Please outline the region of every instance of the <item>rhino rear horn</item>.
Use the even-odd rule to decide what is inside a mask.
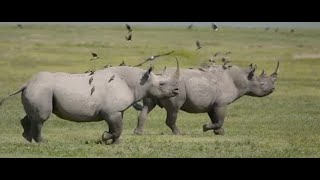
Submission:
[[[163,70],[162,76],[163,76],[167,74],[167,72],[166,65]]]
[[[265,69],[263,69],[260,75],[260,77],[265,76],[266,76],[266,72],[263,70]]]

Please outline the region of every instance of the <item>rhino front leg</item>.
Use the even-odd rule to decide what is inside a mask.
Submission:
[[[179,130],[176,125],[177,116],[178,112],[178,110],[167,110],[167,112],[166,125],[171,129],[173,134],[175,135],[179,135],[181,134]]]
[[[208,114],[210,118],[212,123],[204,124],[203,127],[203,131],[205,132],[209,130],[214,130],[214,133],[217,135],[223,135],[224,133],[224,131],[222,127],[223,125],[226,114],[227,106],[222,106],[224,107],[214,107],[210,112],[209,110]]]
[[[140,113],[138,118],[138,122],[136,127],[134,131],[134,134],[141,135],[143,134],[145,122],[146,122],[148,113],[153,110],[156,105],[156,102],[155,102],[151,99],[148,98],[143,100],[143,108]]]
[[[106,142],[107,141],[110,139],[112,139],[112,144],[116,144],[120,143],[120,142],[119,138],[121,134],[123,129],[122,114],[121,112],[117,112],[110,115],[106,115],[108,116],[105,118],[107,123],[109,127],[109,132],[105,131],[102,136],[102,141]]]

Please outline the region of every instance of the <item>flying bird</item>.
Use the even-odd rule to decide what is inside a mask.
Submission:
[[[271,27],[267,27],[266,26],[265,31],[268,31],[270,28]]]
[[[109,79],[108,83],[112,81],[113,79],[114,81],[115,75],[111,75],[113,76]]]
[[[20,24],[17,24],[17,27],[21,29],[24,27]]]
[[[233,52],[229,51],[224,54],[227,55],[228,55],[232,53]]]
[[[132,32],[132,29],[130,25],[128,24],[126,24],[126,27],[129,33]]]
[[[93,80],[93,76],[91,76],[91,79],[90,77],[89,81],[90,86]]]
[[[199,41],[197,39],[196,43],[197,49],[195,50],[198,50],[203,47],[201,46]]]
[[[125,38],[127,41],[132,41],[132,34],[128,34],[130,35],[126,35]]]
[[[171,54],[175,51],[174,50],[167,53],[161,54],[160,54],[148,57],[145,61],[133,67],[137,67],[142,65],[148,61],[151,61],[157,58],[162,56],[166,56]]]
[[[212,23],[212,28],[214,31],[218,31],[218,26],[214,23]]]
[[[214,54],[214,58],[215,57],[221,53],[222,52],[217,52]]]
[[[293,32],[296,30],[292,29],[290,31],[291,33],[295,33]]]
[[[193,24],[191,24],[186,28],[190,30],[193,28]]]
[[[99,59],[99,56],[95,53],[91,52],[92,56],[94,57],[89,60],[91,61],[95,59]]]
[[[89,95],[92,95],[95,90],[95,86],[93,86],[91,90],[91,94]]]

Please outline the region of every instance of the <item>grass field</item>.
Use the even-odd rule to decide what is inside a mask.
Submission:
[[[274,71],[277,60],[280,60],[280,72],[274,93],[264,98],[257,98],[245,96],[230,105],[224,126],[225,136],[216,136],[210,131],[202,133],[202,124],[209,122],[208,114],[191,114],[180,111],[177,124],[182,132],[182,136],[174,136],[165,124],[165,110],[157,107],[150,114],[145,129],[145,134],[140,136],[132,134],[137,121],[138,112],[131,108],[124,113],[124,130],[121,137],[122,143],[118,145],[109,145],[95,144],[107,127],[106,122],[78,123],[63,120],[53,115],[43,126],[43,137],[48,141],[43,144],[29,143],[21,136],[22,130],[20,120],[25,114],[20,99],[20,95],[15,96],[5,102],[0,108],[0,157],[122,157],[126,158],[159,157],[196,158],[217,157],[305,157],[320,158],[320,29],[295,29],[295,33],[289,33],[290,29],[281,29],[277,32],[256,28],[235,28],[221,27],[219,31],[214,32],[208,27],[197,27],[191,31],[183,27],[145,27],[141,26],[133,27],[133,42],[125,41],[126,30],[124,26],[50,25],[25,25],[22,30],[13,25],[1,25],[0,30],[0,98],[4,97],[16,90],[35,73],[41,71],[57,71],[73,73],[83,72],[91,68],[99,68],[107,64],[118,65],[123,59],[128,64],[133,65],[154,54],[175,50],[174,54],[154,60],[155,70],[160,70],[165,66],[175,66],[174,56],[178,57],[183,68],[194,67],[204,62],[217,51],[232,51],[230,58],[233,64],[245,67],[251,63],[258,64],[258,75],[264,67],[268,74]],[[101,59],[93,62],[88,60],[92,57],[90,52],[95,52],[100,55]],[[195,40],[200,40],[204,47],[196,52]],[[146,69],[151,64],[145,64],[142,68]]]

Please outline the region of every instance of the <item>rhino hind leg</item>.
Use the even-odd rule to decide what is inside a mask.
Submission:
[[[224,135],[224,129],[222,128],[226,114],[227,107],[225,106],[221,107],[214,107],[210,112],[209,110],[208,114],[211,120],[211,123],[205,124],[203,126],[203,132],[209,131],[210,130],[214,130],[214,133],[217,135]]]
[[[107,115],[105,119],[109,127],[109,132],[105,131],[102,136],[102,141],[106,142],[111,139],[112,140],[111,144],[116,144],[120,143],[120,139],[119,139],[123,129],[123,124],[122,120],[123,115],[121,112],[117,112],[110,115]]]
[[[21,122],[20,120],[22,126],[24,130],[22,134],[22,135],[26,140],[30,142],[32,141],[31,130],[31,121],[26,115],[22,120],[21,118]]]
[[[43,139],[41,135],[42,125],[43,127],[43,122],[39,121],[33,121],[31,124],[31,133],[32,137],[35,142],[39,143],[43,142]]]

